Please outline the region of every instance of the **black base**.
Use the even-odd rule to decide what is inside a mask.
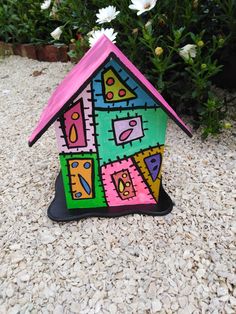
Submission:
[[[130,214],[140,214],[158,216],[162,216],[170,213],[173,207],[173,203],[171,199],[164,189],[161,184],[158,204],[145,204],[126,206],[105,207],[99,208],[89,208],[67,209],[63,184],[61,172],[60,172],[56,180],[55,187],[55,195],[54,199],[48,209],[48,217],[55,221],[66,221],[79,220],[84,218],[93,217],[117,217]]]

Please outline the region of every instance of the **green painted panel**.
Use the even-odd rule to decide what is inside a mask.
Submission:
[[[161,109],[150,109],[125,110],[119,111],[108,111],[110,112],[96,110],[96,130],[98,146],[98,151],[101,165],[109,162],[124,158],[124,156],[131,156],[143,149],[145,149],[151,146],[153,147],[165,144],[165,138],[167,122],[167,114]]]
[[[65,192],[67,206],[69,209],[78,208],[90,208],[103,207],[107,206],[106,204],[104,192],[100,179],[98,159],[96,153],[78,153],[74,154],[60,154],[60,161]]]

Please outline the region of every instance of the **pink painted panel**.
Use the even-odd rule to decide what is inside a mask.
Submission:
[[[59,111],[69,100],[86,81],[90,79],[99,66],[106,60],[110,53],[114,53],[117,57],[137,78],[161,103],[171,118],[175,120],[184,131],[189,135],[191,135],[191,131],[178,116],[175,112],[158,92],[155,88],[145,77],[128,59],[104,34],[89,51],[84,56],[81,60],[69,73],[55,91],[49,100],[47,105],[43,111],[39,121],[36,127],[29,138],[29,145],[32,146],[36,140],[40,137],[53,122],[53,120]]]
[[[108,204],[110,206],[135,205],[138,204],[156,204],[155,200],[150,193],[148,188],[138,171],[134,165],[131,158],[126,159],[128,160],[121,160],[101,167],[102,176],[103,182],[105,189],[105,193]]]
[[[70,153],[85,152],[96,152],[94,134],[94,122],[92,116],[92,109],[93,107],[91,99],[91,85],[89,84],[83,91],[83,92],[78,95],[74,101],[74,103],[78,102],[81,99],[83,99],[83,112],[85,124],[85,126],[84,131],[85,129],[86,146],[78,147],[74,147],[68,148],[65,137],[65,135],[62,130],[60,121],[58,119],[55,123],[55,127],[58,146],[59,153],[60,152]]]
[[[62,130],[65,134],[66,138],[66,141],[68,148],[83,147],[87,146],[86,139],[85,128],[86,128],[85,124],[83,108],[83,98],[80,98],[63,116],[63,121],[62,128],[64,127],[64,131],[63,128]]]

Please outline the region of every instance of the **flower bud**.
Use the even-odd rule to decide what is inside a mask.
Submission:
[[[223,46],[225,42],[224,38],[220,38],[218,42],[220,47],[222,47]]]
[[[201,69],[203,70],[207,68],[207,65],[205,64],[201,64]]]
[[[232,126],[232,124],[228,122],[225,122],[224,125],[225,130],[226,129],[230,129]]]
[[[150,28],[148,27],[152,26],[152,21],[150,20],[145,24],[145,28]]]
[[[132,34],[137,34],[139,30],[137,29],[139,28],[136,28],[132,30]]]
[[[162,55],[164,50],[163,49],[162,47],[156,47],[155,52],[155,53],[157,56],[161,56]]]
[[[193,0],[193,8],[196,9],[197,8],[199,3],[198,4],[198,0]]]
[[[158,21],[160,26],[162,27],[166,24],[164,19],[163,18],[159,18],[159,20]]]
[[[191,57],[187,60],[186,61],[189,65],[193,65],[194,63],[194,61]]]
[[[54,31],[49,34],[56,40],[60,40],[59,39],[62,33],[62,28],[61,27],[57,27]]]
[[[201,40],[200,39],[197,43],[197,46],[201,48],[202,47],[204,46],[204,42]]]

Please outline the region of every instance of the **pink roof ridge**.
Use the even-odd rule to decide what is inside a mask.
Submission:
[[[95,71],[106,61],[110,54],[114,54],[121,62],[146,88],[159,102],[162,108],[179,126],[190,138],[192,135],[191,131],[180,118],[151,83],[146,78],[119,49],[116,45],[111,42],[105,35],[102,35],[100,39],[96,42],[94,46],[88,50],[88,51],[79,62],[66,76],[56,89],[50,98],[41,115],[38,123],[31,135],[29,139],[29,146],[32,146],[44,133],[57,118],[60,114],[69,104],[74,95],[80,89],[81,91],[92,77]]]

